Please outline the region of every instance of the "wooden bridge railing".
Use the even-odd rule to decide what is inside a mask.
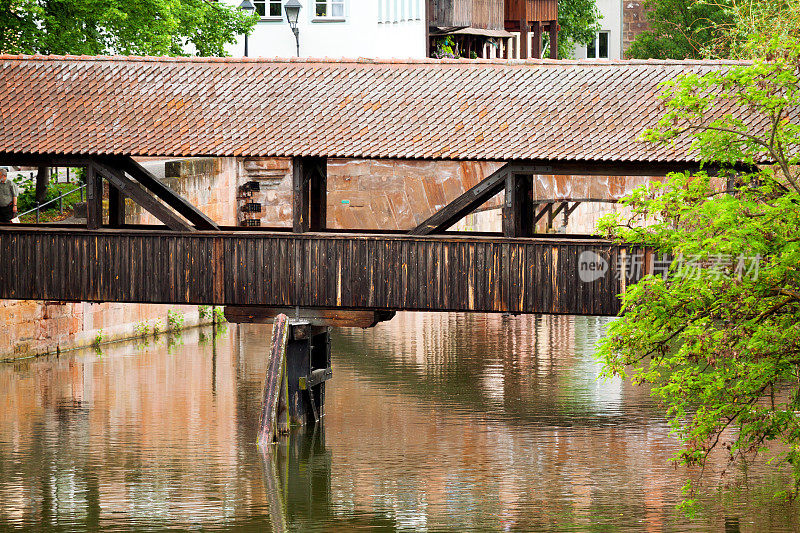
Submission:
[[[183,234],[154,230],[77,230],[17,227],[0,229],[0,298],[66,301],[101,301],[281,307],[293,307],[392,310],[463,311],[600,315],[616,315],[621,307],[618,296],[626,282],[616,273],[621,256],[641,253],[597,239],[516,239],[485,237],[273,233],[224,231]],[[607,270],[591,281],[582,280],[581,268],[601,269],[603,263]],[[582,264],[595,257],[596,266]]]

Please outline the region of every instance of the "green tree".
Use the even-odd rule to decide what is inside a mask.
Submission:
[[[731,175],[735,185],[725,192],[704,173],[672,175],[666,183],[641,188],[623,202],[630,208],[631,217],[611,216],[601,221],[602,231],[615,240],[644,245],[676,258],[668,276],[648,276],[624,292],[622,317],[610,326],[599,350],[607,374],[629,376],[635,384],[650,383],[654,395],[662,401],[677,435],[686,444],[676,458],[688,465],[704,465],[713,449],[727,453],[731,461],[769,451],[776,464],[789,464],[794,472],[793,495],[800,489],[800,169],[800,42],[796,29],[789,35],[778,35],[769,42],[770,61],[759,61],[704,75],[687,74],[666,86],[664,98],[668,111],[656,128],[645,133],[645,140],[667,143],[689,134],[702,161],[730,169],[744,163],[750,170]],[[738,119],[727,111],[736,107],[747,112],[748,120]]]
[[[626,54],[629,58],[684,59],[697,59],[709,57],[724,58],[749,58],[754,49],[748,43],[752,35],[773,35],[784,30],[797,27],[800,22],[800,7],[795,0],[645,0],[644,5],[651,29],[637,36]]]
[[[558,0],[558,23],[560,28],[558,38],[558,46],[559,58],[569,58],[573,56],[573,51],[576,44],[586,45],[594,39],[596,34],[600,29],[601,14],[597,8],[595,0]],[[545,35],[545,41],[549,44],[549,37]]]
[[[705,52],[717,36],[717,27],[723,25],[728,26],[732,21],[730,14],[722,5],[698,0],[645,0],[644,4],[650,29],[638,35],[625,55],[630,58],[679,59],[698,59],[703,57]]]
[[[225,56],[224,44],[235,42],[238,36],[251,30],[258,18],[213,0],[0,0],[0,50],[4,53],[82,54],[89,55],[107,54],[142,55],[189,55],[190,51],[202,56]]]

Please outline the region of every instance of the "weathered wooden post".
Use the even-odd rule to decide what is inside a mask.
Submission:
[[[274,319],[271,349],[264,386],[257,444],[264,447],[274,442],[277,434],[287,432],[291,426],[299,426],[318,423],[324,413],[324,384],[332,375],[330,367],[330,336],[328,327],[314,326],[306,321],[290,321],[286,315],[280,314]]]

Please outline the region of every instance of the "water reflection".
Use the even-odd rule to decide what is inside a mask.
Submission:
[[[674,512],[684,475],[666,463],[677,447],[647,392],[620,380],[600,381],[592,351],[608,320],[573,317],[502,317],[498,315],[406,314],[374,329],[338,331],[333,340],[333,379],[330,383],[324,428],[292,434],[263,454],[254,445],[269,326],[231,327],[222,335],[199,329],[149,342],[111,345],[101,353],[85,352],[59,358],[42,358],[0,367],[0,521],[7,526],[56,530],[171,528],[258,529],[266,531],[350,530],[584,530],[588,529],[733,531],[798,529],[797,506],[770,498],[779,477],[769,477],[751,467],[747,483],[735,483],[705,500],[699,517],[691,522]]]

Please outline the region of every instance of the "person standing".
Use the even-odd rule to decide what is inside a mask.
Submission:
[[[10,222],[17,214],[17,200],[19,192],[16,183],[8,179],[7,170],[0,167],[0,222]]]

